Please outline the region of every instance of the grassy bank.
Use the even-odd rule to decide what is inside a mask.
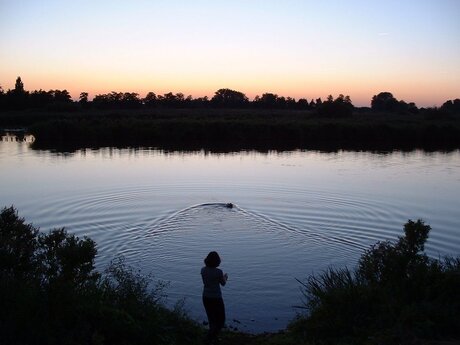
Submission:
[[[389,114],[366,112],[355,112],[352,116],[343,118],[325,117],[313,112],[290,110],[212,109],[154,109],[150,110],[99,111],[95,110],[65,113],[15,112],[5,112],[0,114],[0,128],[25,127],[36,137],[34,148],[67,151],[91,147],[155,147],[174,150],[191,150],[204,149],[214,151],[233,151],[245,149],[266,150],[315,149],[330,150],[344,149],[367,150],[391,150],[395,149],[410,150],[418,148],[428,150],[449,150],[460,148],[460,115],[440,116],[427,113],[419,114]]]

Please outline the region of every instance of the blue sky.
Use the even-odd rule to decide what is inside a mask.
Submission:
[[[196,97],[213,94],[218,88],[229,87],[246,93],[251,98],[266,91],[285,96],[315,98],[348,93],[356,105],[368,105],[372,96],[381,91],[390,91],[399,99],[416,102],[420,106],[441,105],[445,100],[460,97],[460,0],[379,1],[206,1],[36,1],[0,0],[0,85],[5,89],[13,87],[15,78],[20,74],[27,89],[68,89],[75,98],[82,90],[94,94],[113,91],[135,91],[143,95],[147,92],[182,92]]]

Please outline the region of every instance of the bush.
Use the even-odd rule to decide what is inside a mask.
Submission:
[[[165,284],[161,281],[152,286],[152,277],[144,275],[127,266],[121,257],[113,262],[102,275],[94,269],[94,260],[97,253],[95,243],[89,238],[80,239],[67,233],[64,228],[53,230],[47,233],[41,232],[31,224],[26,224],[23,218],[19,218],[14,207],[1,209],[0,219],[0,343],[12,344],[194,344],[201,336],[203,330],[180,310],[172,311],[165,308],[161,302],[164,295]]]
[[[0,271],[2,275],[2,279],[17,278],[27,278],[27,275],[36,273],[37,267],[37,263],[36,252],[38,244],[37,242],[38,230],[34,228],[31,224],[25,224],[23,219],[19,218],[14,208],[11,207],[3,209],[0,215]]]
[[[415,222],[410,220],[404,226],[405,235],[394,243],[387,241],[375,244],[361,256],[356,271],[352,272],[347,269],[330,269],[322,274],[311,277],[301,284],[304,296],[303,308],[307,311],[289,326],[299,337],[319,343],[405,343],[422,338],[460,338],[460,301],[457,295],[460,290],[460,258],[446,258],[442,260],[429,259],[423,252],[425,243],[431,228],[420,220]]]

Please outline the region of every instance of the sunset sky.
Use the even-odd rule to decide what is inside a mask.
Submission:
[[[341,94],[349,95],[356,106],[368,106],[372,96],[382,91],[392,92],[395,97],[422,106],[439,106],[448,99],[460,98],[460,0],[349,0],[300,1],[292,0],[242,0],[222,1],[218,0],[108,1],[0,0],[0,85],[6,90],[13,87],[17,75],[22,77],[26,90],[45,89],[67,89],[75,99],[84,90],[91,95],[113,91],[138,92],[142,98],[149,91],[161,94],[168,92],[180,92],[195,97],[212,96],[218,88],[229,88],[243,92],[251,99],[266,92],[298,98],[315,98]]]

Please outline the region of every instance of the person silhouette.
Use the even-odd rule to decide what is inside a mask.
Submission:
[[[204,286],[202,296],[204,308],[205,308],[209,324],[209,329],[207,337],[207,343],[211,344],[216,343],[218,335],[225,324],[225,309],[220,286],[225,286],[228,279],[228,274],[223,272],[221,269],[217,268],[220,264],[221,260],[217,252],[211,251],[204,260],[205,265],[201,270],[201,274]]]

